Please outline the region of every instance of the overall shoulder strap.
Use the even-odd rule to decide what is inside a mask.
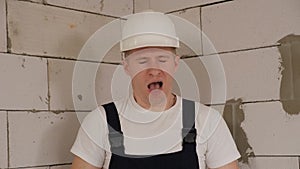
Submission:
[[[121,128],[118,112],[114,103],[112,101],[111,103],[105,104],[103,106],[105,110],[106,114],[106,118],[108,126],[109,134],[109,140],[111,148],[111,152],[115,154],[124,154],[124,144],[123,131],[122,133]]]
[[[194,143],[196,140],[196,132],[197,134],[195,127],[195,102],[190,100],[184,99],[182,101],[182,121],[183,125],[182,132],[183,143]]]
[[[105,110],[106,114],[106,117],[108,125],[109,132],[116,132],[116,131],[121,133],[121,127],[119,118],[118,113],[118,112],[114,103],[112,101],[111,103],[105,104],[103,106]]]

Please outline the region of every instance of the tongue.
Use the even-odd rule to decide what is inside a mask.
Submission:
[[[151,85],[150,83],[149,89],[152,90],[159,89],[160,87],[158,83],[152,83]]]

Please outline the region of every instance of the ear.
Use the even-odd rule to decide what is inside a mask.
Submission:
[[[128,76],[130,76],[129,72],[128,68],[129,70],[128,65],[128,61],[126,59],[122,59],[122,62],[123,68],[125,72]]]
[[[174,59],[175,63],[175,73],[177,71],[179,64],[180,58],[177,54],[175,57],[175,61]]]

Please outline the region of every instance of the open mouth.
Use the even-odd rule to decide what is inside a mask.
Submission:
[[[157,89],[161,89],[163,85],[163,82],[161,81],[156,81],[158,82],[153,82],[149,84],[147,85],[149,86],[147,86],[150,91]]]

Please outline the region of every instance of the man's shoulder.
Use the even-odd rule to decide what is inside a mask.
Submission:
[[[189,99],[179,96],[178,95],[178,99],[185,100],[188,102],[194,102],[195,104],[195,110],[196,114],[200,113],[205,114],[212,114],[218,116],[220,115],[220,112],[211,106],[207,105],[195,100],[196,99]]]
[[[207,141],[211,136],[214,132],[222,119],[222,116],[220,112],[214,108],[197,101],[194,101],[195,105],[195,115],[196,113],[195,122],[196,126],[198,135],[199,143],[203,143]]]
[[[94,109],[91,111],[87,113],[82,113],[81,115],[81,119],[78,120],[81,121],[82,121],[82,125],[87,126],[89,126],[97,124],[97,125],[101,123],[102,124],[107,124],[102,122],[106,122],[106,112],[104,106],[112,103],[116,106],[118,113],[121,106],[122,107],[125,103],[126,105],[127,98],[123,98],[118,100],[105,102],[98,106]],[[81,120],[82,119],[84,120]]]
[[[99,106],[102,107],[107,104],[114,103],[116,107],[123,104],[127,103],[131,96],[125,96],[121,98],[115,98],[109,101],[105,102],[104,102]]]

